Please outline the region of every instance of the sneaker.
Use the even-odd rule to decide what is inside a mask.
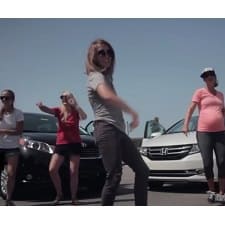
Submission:
[[[210,203],[215,202],[216,193],[211,191],[207,191],[208,197],[208,202],[212,202]]]
[[[225,204],[225,194],[221,195],[223,194],[216,194],[215,199],[216,202],[220,203]]]

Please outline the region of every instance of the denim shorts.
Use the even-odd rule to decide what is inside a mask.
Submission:
[[[14,156],[16,156],[20,154],[20,150],[19,148],[7,149],[1,149],[0,147],[0,172],[3,169],[5,164],[6,164],[7,160],[7,158]]]
[[[19,148],[7,149],[1,149],[0,147],[0,155],[3,157],[7,158],[12,156],[16,156],[20,154],[20,149]]]

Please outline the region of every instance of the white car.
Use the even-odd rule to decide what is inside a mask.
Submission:
[[[206,179],[204,173],[201,155],[197,144],[196,137],[196,131],[198,116],[193,116],[190,121],[189,128],[190,131],[187,136],[182,132],[184,120],[179,121],[173,125],[161,135],[153,138],[144,137],[141,146],[140,151],[144,160],[148,166],[150,170],[149,182],[150,186],[155,185],[163,184],[164,182],[168,183],[175,182],[206,182]],[[214,173],[216,179],[217,173],[215,159],[214,161]],[[145,130],[145,134],[150,133]]]

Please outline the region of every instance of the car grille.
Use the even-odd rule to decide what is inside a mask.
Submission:
[[[152,177],[156,177],[154,176],[159,177],[188,177],[200,174],[197,172],[199,171],[193,170],[150,170],[150,176]]]
[[[83,158],[94,158],[92,157],[97,158],[95,157],[99,158],[100,156],[99,152],[97,148],[84,148],[84,149],[82,148],[80,157]]]
[[[178,160],[183,158],[188,155],[190,150],[192,149],[192,145],[185,145],[187,146],[181,145],[183,146],[178,146],[160,147],[152,147],[148,149],[148,158],[152,160]]]

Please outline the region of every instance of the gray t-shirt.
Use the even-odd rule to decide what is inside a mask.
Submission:
[[[88,90],[88,97],[95,116],[95,121],[102,120],[103,120],[113,125],[122,131],[125,132],[125,124],[122,112],[119,108],[107,103],[105,100],[100,97],[96,91],[97,88],[99,84],[105,83],[110,87],[111,87],[115,94],[116,94],[115,88],[114,88],[111,75],[103,75],[102,73],[98,72],[91,72],[88,76],[88,82],[87,86]]]

